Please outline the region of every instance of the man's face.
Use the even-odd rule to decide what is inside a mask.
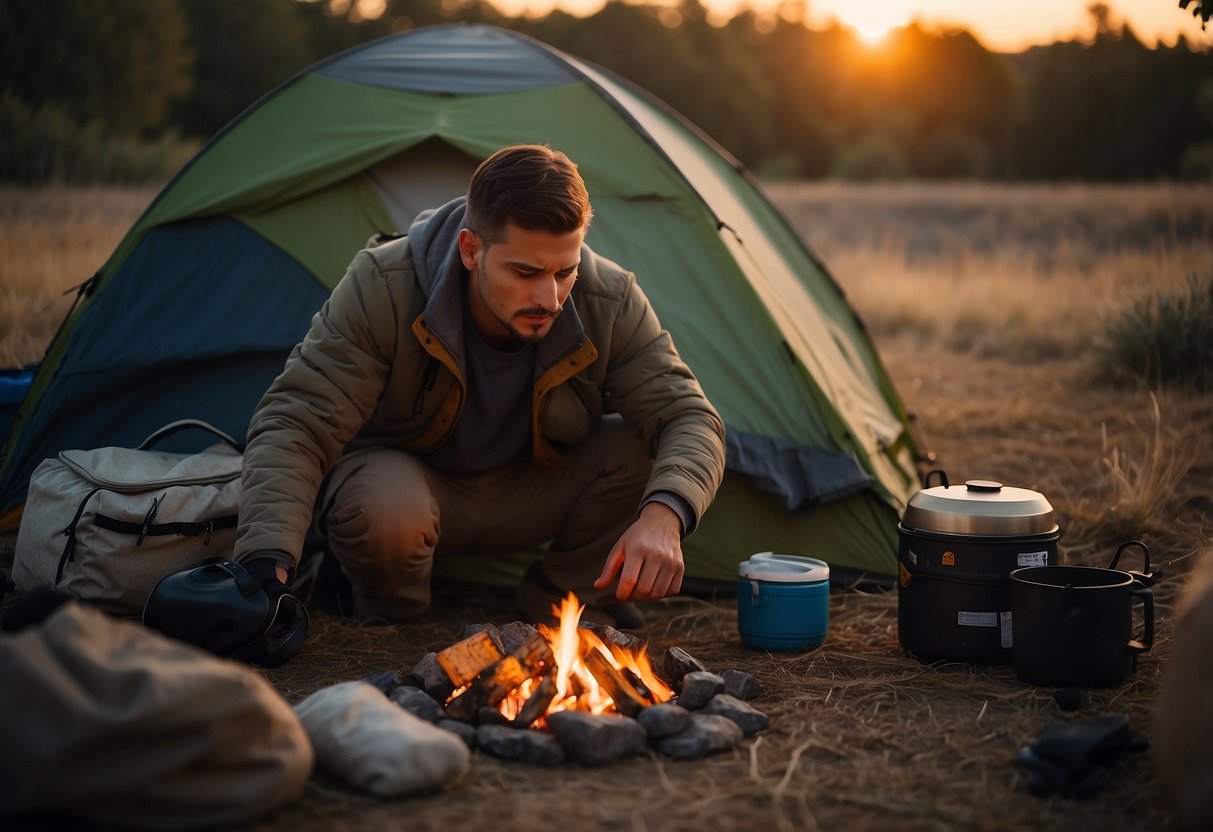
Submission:
[[[462,261],[469,272],[468,298],[473,322],[486,342],[500,349],[509,350],[539,341],[548,334],[556,317],[561,312],[576,279],[585,229],[563,234],[526,230],[508,223],[503,240],[486,246],[478,235],[466,228],[460,231],[458,244]]]

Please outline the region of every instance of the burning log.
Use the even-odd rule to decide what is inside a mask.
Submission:
[[[613,701],[617,712],[626,716],[634,717],[644,708],[653,703],[646,688],[641,684],[641,693],[623,672],[615,667],[598,649],[592,648],[581,658],[601,687],[606,691]]]
[[[456,688],[469,684],[486,668],[500,661],[503,655],[487,632],[480,631],[448,647],[437,654],[437,661]]]
[[[554,670],[548,672],[526,702],[511,721],[512,725],[519,728],[526,728],[547,712],[558,691]]]
[[[446,712],[449,717],[471,721],[476,718],[481,707],[495,706],[522,683],[543,673],[554,665],[554,656],[550,645],[543,635],[537,632],[508,656],[484,668],[472,679],[466,690],[447,703]]]

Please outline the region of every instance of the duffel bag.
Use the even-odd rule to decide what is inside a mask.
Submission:
[[[136,448],[110,447],[88,450],[66,450],[42,462],[33,472],[15,549],[12,578],[22,592],[45,588],[69,593],[115,615],[138,616],[151,590],[160,579],[206,560],[232,556],[238,517],[242,448],[233,438],[206,422],[182,419],[155,432]],[[223,442],[200,453],[184,454],[153,450],[157,442],[186,429],[204,429]]]

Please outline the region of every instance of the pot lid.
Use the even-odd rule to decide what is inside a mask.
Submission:
[[[1007,486],[991,480],[969,480],[960,486],[941,485],[920,490],[910,500],[901,523],[908,529],[967,535],[1008,536],[1045,534],[1057,531],[1053,508],[1044,496],[1033,490]]]
[[[740,577],[751,580],[804,583],[829,580],[829,565],[824,561],[819,559],[794,555],[776,554],[772,552],[764,552],[753,555],[747,560],[740,563],[739,568]]]

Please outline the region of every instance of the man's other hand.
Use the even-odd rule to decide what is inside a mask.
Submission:
[[[610,552],[600,576],[594,583],[596,589],[605,589],[618,576],[616,596],[619,600],[654,600],[677,594],[680,590],[685,568],[681,548],[681,522],[676,512],[660,502],[650,502],[643,507],[638,518],[624,533]]]

